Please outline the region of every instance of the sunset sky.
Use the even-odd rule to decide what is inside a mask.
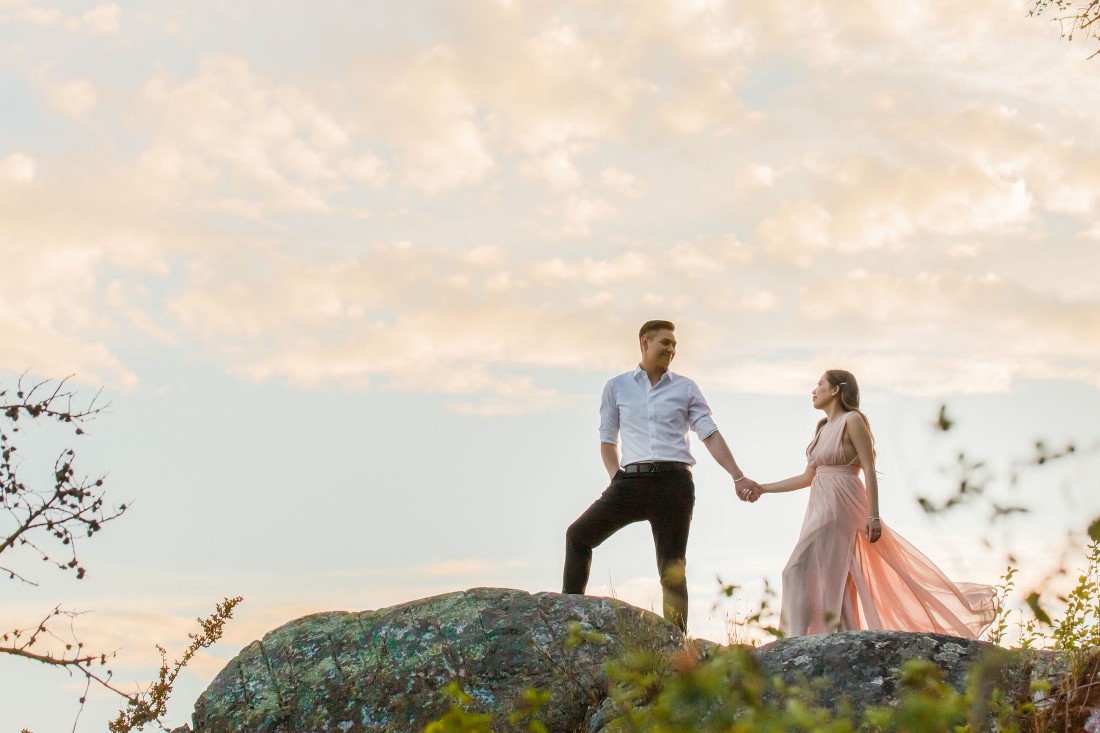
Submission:
[[[673,369],[696,379],[744,470],[763,482],[799,473],[816,418],[808,393],[825,368],[848,368],[859,377],[879,450],[884,519],[959,579],[996,583],[1011,545],[1033,579],[1057,563],[1064,530],[1100,513],[1095,481],[1100,433],[1100,59],[1019,0],[813,0],[797,4],[704,0],[257,2],[0,2],[0,379],[66,377],[85,401],[101,389],[109,407],[74,444],[84,471],[107,474],[108,496],[133,508],[79,550],[89,575],[81,581],[26,562],[39,586],[3,585],[0,630],[32,623],[58,603],[83,612],[76,629],[89,646],[118,650],[117,680],[151,679],[158,642],[178,653],[194,623],[226,595],[246,597],[224,640],[184,675],[168,723],[185,723],[197,694],[242,646],[288,620],[317,610],[368,610],[477,585],[559,591],[565,528],[607,484],[598,453],[598,399],[605,380],[637,364],[637,326],[651,317],[675,320],[680,347]],[[696,442],[697,505],[688,556],[692,599],[689,633],[724,642],[736,604],[719,603],[717,578],[744,585],[746,603],[778,576],[798,533],[806,492],[738,503],[729,480]],[[0,657],[4,699],[0,725],[42,732],[71,728],[83,686],[60,672]],[[649,529],[637,525],[597,549],[590,591],[660,608]],[[915,498],[951,494],[958,451],[983,459],[999,502],[1035,505],[1037,511],[991,527],[985,508],[930,520]],[[1073,461],[1007,478],[1038,439],[1081,448]],[[48,481],[58,437],[25,429],[27,466]],[[98,732],[117,701],[96,693],[77,729]],[[959,427],[940,435],[931,426],[942,403]]]

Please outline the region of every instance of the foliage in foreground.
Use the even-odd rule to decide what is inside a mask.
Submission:
[[[62,448],[45,480],[25,479],[25,464],[17,442],[23,428],[37,423],[71,430],[74,438],[85,434],[84,427],[107,408],[98,403],[98,395],[84,406],[77,404],[75,394],[67,389],[67,380],[45,380],[29,384],[21,377],[14,390],[0,389],[0,573],[20,585],[37,585],[29,568],[46,563],[83,581],[87,573],[78,556],[78,546],[127,512],[128,504],[110,505],[104,492],[105,476],[89,477],[77,472],[75,448]],[[89,650],[74,632],[67,641],[54,630],[59,624],[70,627],[79,613],[56,606],[31,627],[0,630],[0,657],[16,658],[63,669],[84,679],[84,693],[79,699],[81,710],[93,683],[121,697],[127,705],[108,726],[112,733],[124,733],[162,722],[176,678],[198,650],[209,647],[221,637],[224,625],[242,598],[226,598],[206,620],[199,619],[200,631],[189,635],[191,642],[180,659],[169,665],[165,649],[157,644],[162,660],[158,678],[142,690],[132,693],[119,687],[109,666],[117,652]]]
[[[1009,700],[1001,683],[1010,650],[996,649],[970,671],[968,687],[961,693],[945,682],[938,666],[926,659],[911,659],[900,671],[896,706],[875,706],[856,714],[844,700],[836,700],[824,691],[821,681],[807,680],[796,686],[764,675],[747,646],[730,645],[704,658],[691,641],[672,657],[633,643],[605,665],[609,683],[609,696],[615,717],[605,730],[618,733],[855,733],[860,730],[872,733],[972,733],[991,729],[1006,733],[1045,733],[1049,731],[1084,730],[1090,710],[1100,703],[1100,542],[1090,544],[1084,568],[1073,591],[1064,598],[1065,610],[1060,618],[1028,621],[1023,632],[1024,648],[1046,648],[1064,652],[1065,668],[1053,684],[1036,683],[1022,700]],[[475,710],[473,701],[455,681],[446,689],[453,708],[426,728],[426,733],[489,733],[493,730],[491,714]],[[537,733],[547,730],[538,719],[538,710],[550,700],[547,694],[531,689],[525,695],[538,703],[530,706],[525,730]],[[1005,580],[1011,584],[1012,570]]]

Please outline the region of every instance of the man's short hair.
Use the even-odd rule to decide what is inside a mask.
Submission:
[[[644,323],[639,330],[639,338],[642,338],[651,333],[657,331],[664,330],[675,331],[675,326],[672,322],[665,320],[651,320]]]

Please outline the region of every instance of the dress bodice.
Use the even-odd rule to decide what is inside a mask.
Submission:
[[[842,416],[823,425],[817,433],[807,448],[807,459],[809,464],[819,468],[833,466],[858,468],[858,458],[854,458],[850,461],[845,457],[843,442],[844,426],[853,413],[845,412]]]

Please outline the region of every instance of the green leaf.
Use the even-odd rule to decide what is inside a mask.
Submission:
[[[1040,605],[1040,594],[1034,591],[1027,597],[1026,602],[1037,620],[1047,625],[1052,625],[1052,620],[1045,610]]]
[[[1091,539],[1096,542],[1100,542],[1100,517],[1097,517],[1089,526],[1087,531]]]

